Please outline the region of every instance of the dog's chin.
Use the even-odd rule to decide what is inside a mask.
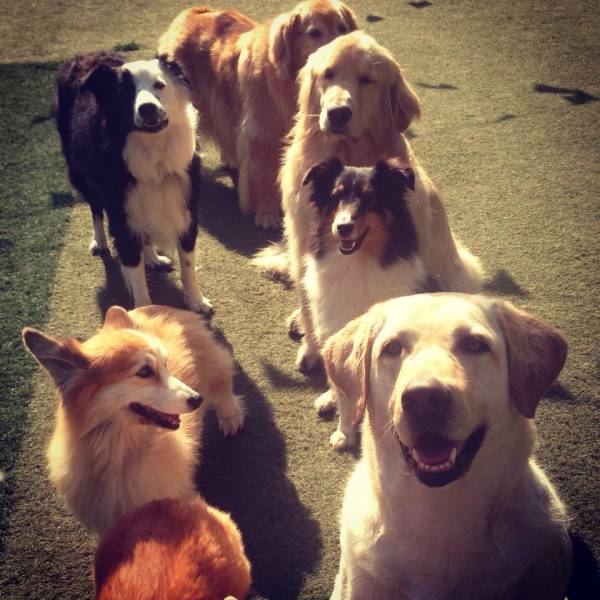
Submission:
[[[339,239],[339,252],[344,255],[350,255],[359,250],[363,243],[369,231],[369,227],[367,227],[359,237],[352,239]]]
[[[482,444],[487,428],[482,424],[476,428],[465,440],[457,442],[440,435],[432,433],[420,435],[413,447],[405,446],[394,429],[395,437],[401,448],[406,464],[419,481],[429,487],[443,487],[459,479],[466,474]]]
[[[167,127],[169,123],[169,119],[165,119],[160,121],[154,122],[136,122],[135,126],[137,131],[148,133],[157,133],[161,131]]]
[[[137,402],[133,402],[129,404],[130,410],[137,415],[142,418],[142,422],[145,424],[155,425],[165,429],[176,430],[180,427],[180,416],[175,414],[170,414],[159,411]]]

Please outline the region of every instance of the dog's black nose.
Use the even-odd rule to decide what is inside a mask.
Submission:
[[[159,107],[153,103],[150,102],[139,105],[138,112],[141,118],[145,121],[149,121],[154,122],[159,120],[159,116],[161,115],[161,111],[159,111]]]
[[[350,120],[352,116],[352,110],[347,106],[337,106],[339,107],[332,108],[327,111],[327,115],[328,119],[333,126],[337,127],[341,127],[347,124]]]
[[[190,397],[189,397],[187,401],[189,406],[193,409],[193,410],[198,408],[202,402],[203,401],[203,397],[202,397],[198,395]]]
[[[430,426],[434,428],[444,426],[449,416],[453,398],[450,390],[435,378],[428,380],[419,380],[410,382],[403,391],[401,398],[402,407],[412,424],[420,426]]]
[[[354,226],[352,223],[346,223],[342,224],[338,224],[337,227],[338,234],[342,237],[344,237],[348,236],[352,233]]]

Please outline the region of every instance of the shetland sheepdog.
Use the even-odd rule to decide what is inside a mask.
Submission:
[[[240,532],[229,515],[206,504],[201,497],[189,502],[170,498],[151,502],[122,517],[103,539],[97,549],[94,566],[94,579],[97,600],[120,600],[124,599],[151,600],[242,600],[247,597],[251,583],[250,566],[245,554]]]
[[[408,206],[407,193],[415,188],[415,175],[411,168],[403,168],[396,159],[380,160],[372,169],[346,167],[335,157],[310,169],[304,178],[303,185],[313,184],[309,202],[316,208],[312,212],[311,242],[307,256],[304,281],[319,346],[351,320],[366,312],[375,303],[399,296],[408,295],[425,290],[428,280],[419,255],[417,231]],[[339,427],[330,438],[331,446],[339,450],[356,444],[356,429],[350,404],[339,388],[330,382],[330,389],[316,400],[315,407],[319,413],[331,410],[337,405],[339,412]]]
[[[193,477],[198,461],[198,451],[205,408],[212,405],[216,410],[224,434],[235,434],[244,421],[243,403],[233,393],[233,360],[229,352],[217,343],[206,325],[192,312],[152,305],[128,312],[116,306],[109,309],[102,328],[87,341],[81,342],[74,338],[59,339],[30,328],[23,329],[23,340],[26,346],[52,377],[58,389],[58,404],[55,428],[47,453],[49,475],[59,494],[87,529],[100,533],[105,532],[123,514],[144,503],[165,497],[192,498],[196,493]]]
[[[200,158],[196,151],[196,115],[189,98],[189,82],[176,62],[157,59],[125,63],[117,54],[95,53],[63,64],[57,73],[57,125],[71,184],[90,205],[95,233],[89,249],[95,254],[108,251],[103,221],[104,213],[108,216],[109,231],[114,240],[125,280],[133,296],[135,307],[150,304],[144,266],[169,270],[171,264],[169,259],[156,253],[152,242],[165,246],[177,246],[184,290],[189,309],[210,315],[212,307],[199,288],[195,274],[195,245],[197,234],[196,202],[200,184]]]

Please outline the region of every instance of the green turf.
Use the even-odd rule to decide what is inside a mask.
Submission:
[[[482,259],[488,275],[487,290],[509,298],[563,328],[571,346],[567,366],[538,412],[539,459],[571,510],[572,528],[600,560],[600,488],[596,472],[599,456],[599,394],[597,362],[600,337],[598,291],[600,103],[598,15],[592,2],[500,1],[488,4],[474,1],[435,2],[418,9],[405,1],[350,2],[363,26],[396,55],[423,102],[423,120],[412,128],[415,152],[441,190],[455,233]],[[57,501],[46,479],[43,453],[51,429],[54,398],[47,377],[38,374],[17,343],[22,323],[42,325],[57,333],[90,336],[110,303],[129,303],[115,260],[88,256],[89,216],[86,205],[72,206],[52,124],[47,118],[52,88],[52,71],[22,62],[57,60],[77,51],[139,44],[130,56],[151,55],[157,36],[181,7],[162,0],[148,8],[140,3],[85,2],[37,2],[35,10],[16,2],[5,8],[7,31],[0,46],[1,75],[2,254],[3,310],[2,329],[1,469],[8,473],[0,507],[6,517],[5,551],[0,557],[1,598],[85,598],[91,594],[89,571],[95,542]],[[256,590],[266,598],[326,598],[331,588],[337,565],[337,517],[345,480],[355,461],[352,455],[335,455],[326,444],[335,423],[316,420],[310,404],[322,386],[293,371],[294,344],[285,335],[283,320],[293,306],[293,294],[257,275],[247,257],[268,238],[236,213],[235,195],[225,178],[214,177],[216,154],[206,145],[207,184],[201,214],[198,275],[204,291],[216,304],[215,331],[232,347],[239,368],[235,388],[247,398],[249,416],[244,432],[232,439],[222,440],[213,418],[207,419],[199,486],[208,500],[231,511],[241,528],[253,566]],[[177,273],[151,277],[151,294],[158,301],[181,306],[182,298]],[[275,13],[292,3],[239,2],[235,7],[258,19]],[[64,245],[55,273],[53,265],[63,239]]]

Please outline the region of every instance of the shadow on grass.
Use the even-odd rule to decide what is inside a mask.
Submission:
[[[326,375],[323,369],[316,369],[306,376],[299,373],[295,378],[284,372],[274,365],[266,361],[262,361],[262,367],[270,382],[274,387],[286,389],[308,389],[318,393],[325,391],[327,388],[327,380]]]
[[[427,0],[420,0],[416,1],[411,1],[407,3],[417,9],[422,9],[427,7],[432,6],[432,3]]]
[[[68,192],[50,192],[50,196],[51,206],[54,208],[58,208],[71,207],[75,204],[76,200],[72,193]]]
[[[598,101],[600,98],[592,95],[578,88],[571,88],[557,87],[540,84],[533,84],[533,90],[538,93],[551,93],[559,95],[565,100],[574,105],[582,105],[592,101]]]
[[[442,83],[434,84],[430,83],[422,82],[417,82],[416,85],[422,88],[427,89],[443,90],[454,91],[460,89],[452,84]]]
[[[485,292],[495,294],[502,295],[517,296],[523,298],[529,297],[529,292],[520,286],[508,272],[504,269],[498,269],[492,278],[484,283],[483,288]]]
[[[598,564],[591,550],[584,540],[576,534],[571,532],[570,534],[573,550],[573,567],[567,593],[569,600],[587,600],[593,598],[600,598],[600,577]]]
[[[559,382],[556,382],[545,392],[544,397],[552,401],[574,402],[575,398],[572,393]]]
[[[200,193],[199,214],[199,226],[220,242],[227,248],[247,257],[251,256],[270,242],[280,238],[280,232],[266,231],[254,226],[251,218],[243,216],[240,211],[237,196],[235,190],[219,181],[224,175],[223,170],[210,170],[203,168],[202,189]]]
[[[275,424],[269,403],[246,373],[238,367],[235,384],[235,392],[244,396],[247,409],[246,421],[243,430],[234,437],[224,437],[219,430],[216,417],[212,412],[206,416],[203,437],[203,451],[197,481],[199,489],[208,502],[230,513],[240,528],[248,557],[252,565],[253,589],[266,598],[296,598],[300,592],[306,575],[315,569],[321,557],[322,542],[318,523],[300,501],[294,486],[287,476],[287,452],[284,438]]]

